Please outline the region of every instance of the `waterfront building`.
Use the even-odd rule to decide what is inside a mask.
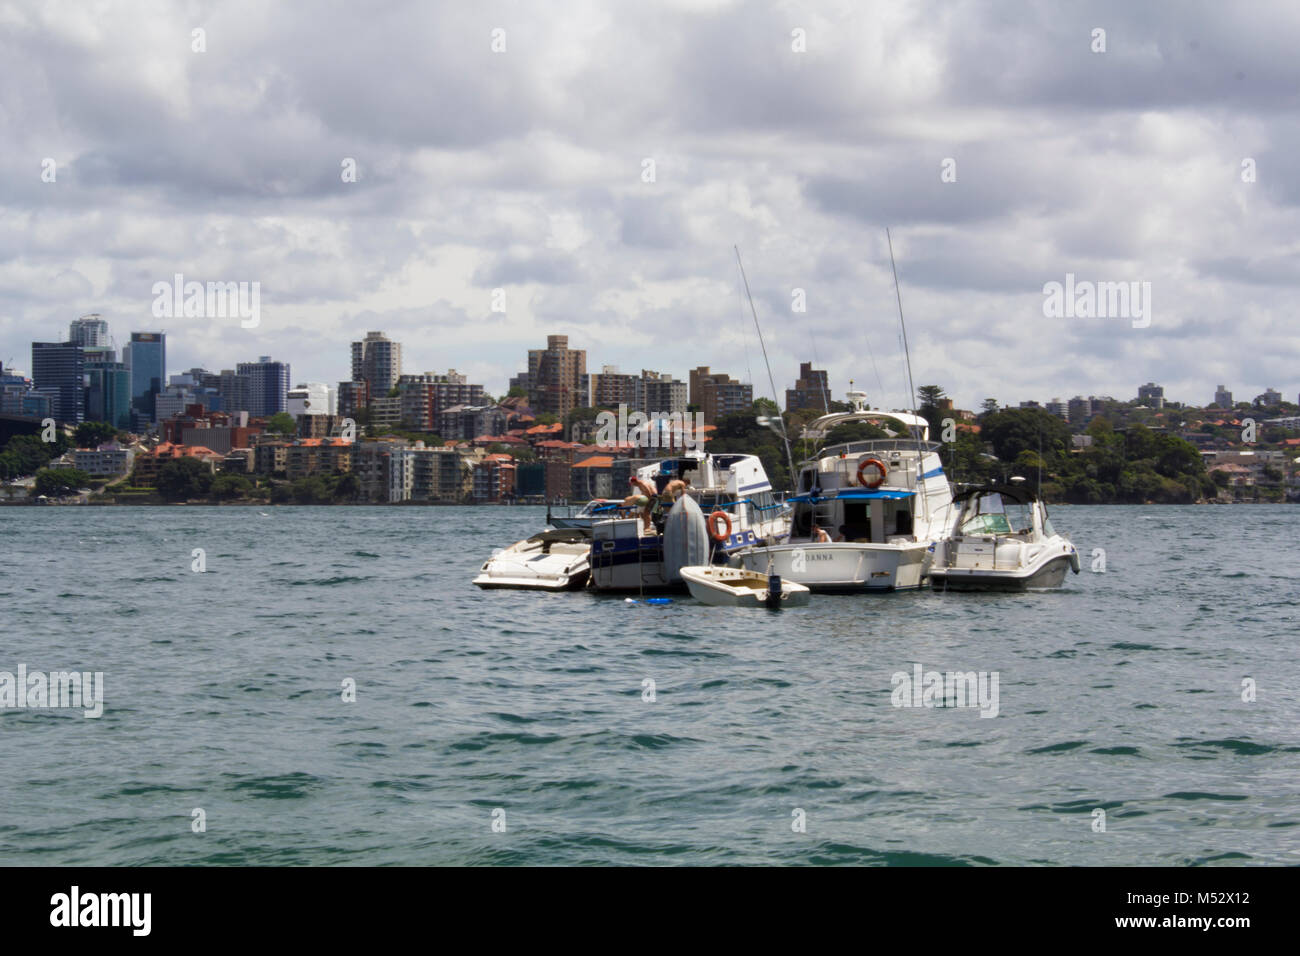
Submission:
[[[490,454],[474,465],[473,474],[472,499],[474,503],[493,503],[514,497],[516,463],[510,455],[502,454]]]
[[[195,458],[213,470],[223,462],[224,456],[216,453],[204,446],[185,446],[167,442],[163,442],[151,450],[137,455],[134,460],[133,483],[142,486],[151,486],[155,484],[158,472],[165,463],[186,457]]]
[[[114,443],[107,443],[95,449],[78,449],[72,452],[72,466],[94,477],[119,477],[127,474],[131,471],[135,456],[134,450]]]

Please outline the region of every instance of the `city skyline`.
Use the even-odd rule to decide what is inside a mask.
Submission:
[[[1221,390],[1233,399],[1233,403],[1251,402],[1256,398],[1279,392],[1281,401],[1290,402],[1286,390],[1275,389],[1273,385],[1241,387],[1220,383],[1202,388],[1212,393],[1211,398],[1203,400],[1168,394],[1167,388],[1152,381],[1134,386],[1129,390],[1113,394],[1087,389],[1058,388],[1049,396],[1014,395],[1009,397],[986,395],[974,400],[956,396],[942,383],[918,381],[917,386],[935,384],[945,389],[945,397],[952,400],[955,407],[978,412],[982,404],[989,398],[996,398],[1000,407],[1020,407],[1040,404],[1050,410],[1053,403],[1058,401],[1064,407],[1077,398],[1111,398],[1123,402],[1142,399],[1148,386],[1157,388],[1162,400],[1162,405],[1169,404],[1203,407],[1216,403]],[[387,370],[395,384],[398,375],[441,375],[430,368],[417,373],[409,369],[401,358],[406,345],[383,330],[367,330],[362,338],[350,343],[351,364],[348,377],[312,379],[297,375],[287,375],[294,362],[293,358],[277,358],[273,364],[285,366],[284,390],[310,385],[325,385],[337,393],[339,385],[359,380],[355,377],[361,368],[358,348],[365,342],[374,343],[377,337],[385,346],[394,346],[398,364]],[[822,369],[811,368],[816,363],[795,359],[799,368],[789,382],[776,381],[777,395],[773,397],[769,386],[744,379],[736,380],[753,386],[753,399],[766,398],[775,401],[783,411],[788,410],[790,394],[796,391],[803,372],[807,370],[824,375],[829,385],[828,401],[844,401],[848,389],[866,391],[871,404],[877,407],[905,408],[905,406],[880,401],[858,380],[837,383]],[[133,335],[148,334],[141,330],[132,329],[120,336],[113,331],[113,324],[103,318],[101,313],[90,313],[68,321],[68,333],[61,333],[49,342],[69,342],[69,334],[86,320],[93,318],[99,326],[104,327],[104,348],[111,342],[120,354]],[[169,379],[199,369],[218,371],[218,364],[205,362],[199,362],[173,370],[170,363],[163,369],[164,375],[161,385],[165,388]],[[584,375],[599,376],[608,369],[624,377],[637,376],[639,372],[624,372],[620,366],[588,359]],[[258,356],[256,361],[237,361],[231,368],[250,367],[270,360],[270,356]],[[675,368],[662,372],[676,380],[682,377],[691,378],[701,369],[688,370],[680,375]],[[486,396],[504,396],[509,388],[508,383],[498,389],[485,384],[484,388]],[[3,367],[6,373],[21,372],[32,378],[32,371],[16,364],[12,366],[6,363]],[[525,342],[524,358],[519,364],[527,365],[529,352],[541,352]],[[578,344],[573,347],[578,351],[591,352]],[[34,340],[29,346],[28,356],[32,355],[31,347],[38,343]],[[548,341],[557,337],[555,332],[547,336]],[[714,374],[726,375],[726,371],[718,370]],[[170,347],[174,347],[174,340],[169,339]],[[444,358],[442,367],[448,367]]]

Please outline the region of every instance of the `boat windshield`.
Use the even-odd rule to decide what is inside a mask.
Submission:
[[[1029,505],[1004,499],[999,493],[989,493],[980,496],[968,504],[960,532],[965,535],[1006,535],[1031,533],[1033,525]]]

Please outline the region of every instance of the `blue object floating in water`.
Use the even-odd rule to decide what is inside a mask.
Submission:
[[[625,602],[631,604],[667,605],[673,603],[672,598],[657,597],[659,598],[649,598],[642,600],[630,598],[625,598]]]

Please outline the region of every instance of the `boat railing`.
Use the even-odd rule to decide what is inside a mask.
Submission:
[[[911,451],[936,452],[943,446],[939,443],[912,439],[898,438],[894,439],[874,439],[842,443],[826,447],[820,450],[812,461],[817,461],[830,457],[837,457],[844,455],[870,453],[881,453],[895,451]]]

